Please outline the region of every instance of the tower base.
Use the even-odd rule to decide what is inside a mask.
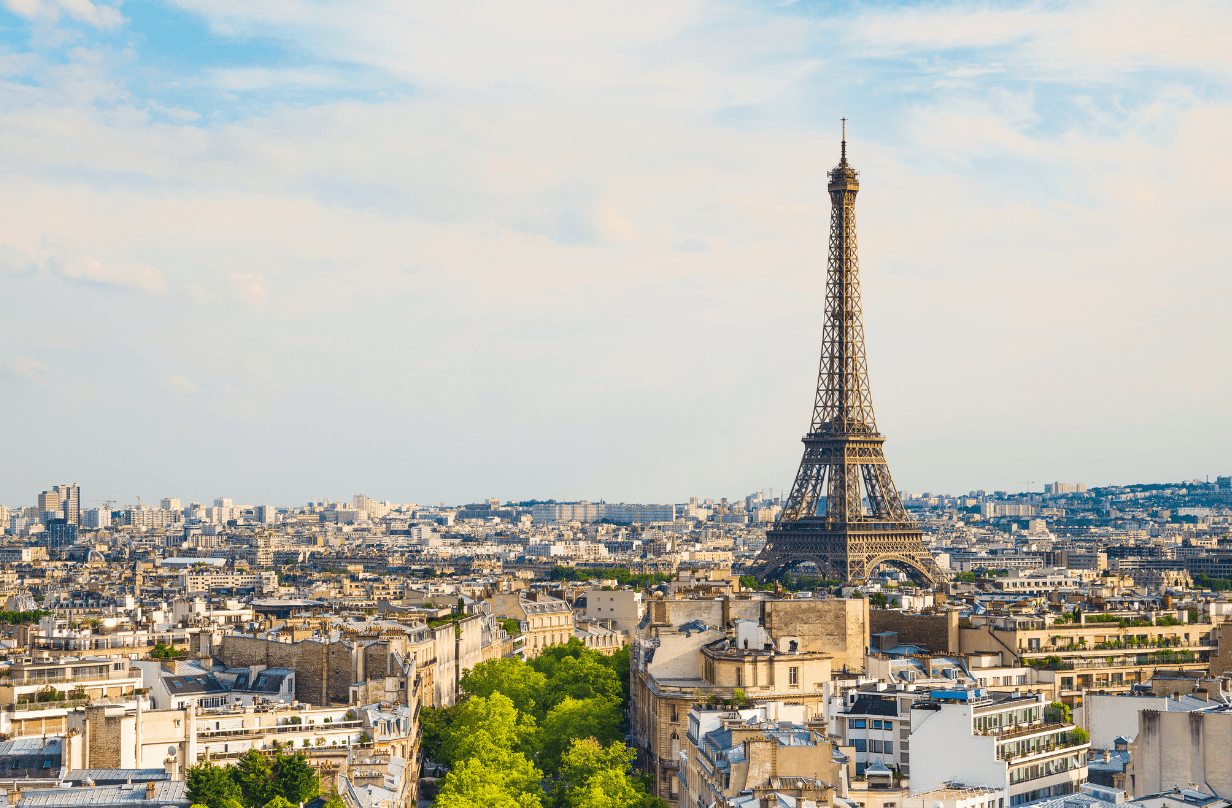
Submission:
[[[882,562],[901,568],[921,583],[935,586],[947,578],[923,544],[923,533],[914,522],[875,522],[855,523],[841,529],[827,529],[825,519],[802,519],[797,521],[777,524],[767,532],[767,542],[750,571],[760,581],[806,562],[815,563],[823,577],[852,582],[864,582]]]

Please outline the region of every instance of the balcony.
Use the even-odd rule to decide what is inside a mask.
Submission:
[[[1024,724],[1020,723],[1012,725],[988,728],[984,733],[1002,740],[1011,740],[1047,732],[1054,732],[1063,730],[1071,725],[1050,722],[1036,721]]]
[[[1206,665],[1201,654],[1194,651],[1182,649],[1178,651],[1155,651],[1131,655],[1072,657],[1065,658],[1055,655],[1043,658],[1023,659],[1023,664],[1033,667],[1048,670],[1083,670],[1116,667],[1168,666],[1175,665]]]
[[[1073,740],[1071,735],[1067,735],[1058,741],[1050,741],[1020,752],[998,751],[997,756],[998,760],[1018,762],[1029,761],[1057,753],[1080,748],[1089,748],[1089,741],[1083,741]]]

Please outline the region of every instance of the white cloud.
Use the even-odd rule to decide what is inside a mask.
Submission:
[[[192,382],[182,375],[176,375],[168,376],[164,382],[168,390],[174,393],[183,395],[198,392],[199,386]]]
[[[37,267],[35,260],[25,251],[18,247],[7,244],[0,244],[0,271],[5,271],[13,273],[26,273],[34,271]]]
[[[62,14],[74,20],[105,30],[115,29],[123,23],[124,19],[118,9],[108,5],[92,3],[88,0],[3,0],[3,5],[14,14],[29,20],[49,19],[54,21],[59,18]]]
[[[16,356],[11,361],[11,365],[21,374],[32,380],[37,380],[44,377],[49,369],[44,364],[24,356]]]
[[[265,278],[260,273],[236,273],[231,276],[236,293],[240,300],[246,304],[252,306],[262,305],[268,301],[269,291]]]
[[[200,283],[193,281],[188,284],[188,289],[191,296],[198,304],[205,305],[220,302],[221,298],[205,289]]]
[[[106,263],[83,253],[71,241],[49,235],[43,239],[45,256],[44,263],[51,272],[66,279],[90,284],[158,293],[164,291],[165,285],[161,272],[156,268],[140,262],[125,261]]]

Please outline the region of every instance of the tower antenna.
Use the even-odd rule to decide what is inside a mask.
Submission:
[[[846,119],[845,117],[841,119],[842,123],[842,133],[841,156],[842,162],[846,162],[846,148],[845,129]]]

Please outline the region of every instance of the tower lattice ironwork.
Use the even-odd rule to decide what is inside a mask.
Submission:
[[[869,386],[862,320],[854,201],[859,188],[859,175],[846,160],[845,121],[840,164],[829,173],[828,189],[832,204],[825,310],[819,378],[810,430],[802,439],[805,449],[791,492],[753,568],[759,580],[810,561],[826,575],[849,581],[865,579],[882,563],[903,567],[933,584],[945,577],[925,547],[919,525],[909,519],[893,481],[883,451],[884,437],[877,431]]]

